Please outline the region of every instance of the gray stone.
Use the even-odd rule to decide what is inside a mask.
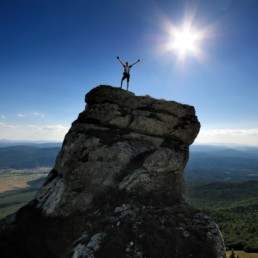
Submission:
[[[149,135],[164,136],[168,134],[168,131],[163,122],[152,118],[150,118],[143,116],[137,116],[132,120],[134,121],[130,124],[129,129],[133,131]]]
[[[200,126],[193,107],[172,101],[161,100],[146,96],[136,96],[132,93],[121,89],[103,85],[93,89],[85,96],[86,108],[73,123],[65,138],[61,149],[56,159],[55,165],[36,195],[35,200],[18,211],[15,216],[0,223],[0,240],[1,254],[7,252],[9,257],[28,257],[27,253],[42,257],[71,257],[75,258],[114,257],[142,258],[171,257],[177,258],[188,257],[198,258],[202,257],[217,258],[225,258],[223,239],[217,226],[208,216],[200,213],[185,202],[183,173],[189,156],[189,145],[192,144],[199,132]],[[14,239],[24,248],[8,248]],[[30,234],[23,232],[25,228]]]
[[[118,116],[110,120],[109,123],[110,124],[117,127],[122,128],[128,128],[129,125],[131,121],[131,116],[129,115],[125,115],[127,116]]]
[[[87,245],[84,245],[80,243],[74,248],[74,253],[72,257],[73,258],[93,258],[95,257],[94,253],[100,249],[101,242],[102,240],[105,236],[106,235],[102,233],[98,233],[91,237],[91,238]]]

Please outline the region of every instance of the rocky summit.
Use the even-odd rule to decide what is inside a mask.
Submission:
[[[217,226],[210,218],[185,202],[183,172],[189,157],[189,146],[198,135],[200,124],[196,116],[194,107],[171,101],[153,98],[149,96],[136,96],[131,92],[109,86],[102,85],[91,90],[85,97],[86,107],[74,122],[66,136],[53,168],[33,200],[15,213],[0,221],[0,243],[1,257],[66,258],[100,257],[111,258],[191,258],[225,258],[223,239]]]

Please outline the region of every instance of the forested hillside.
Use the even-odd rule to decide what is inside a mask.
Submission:
[[[59,147],[43,148],[38,147],[34,146],[12,146],[8,147],[4,147],[0,148],[0,169],[9,169],[7,168],[20,169],[40,167],[49,167],[54,165],[55,159],[60,149]]]
[[[185,178],[187,185],[187,199],[192,205],[202,210],[206,213],[213,217],[219,226],[223,234],[225,241],[227,247],[248,251],[258,251],[258,148],[242,146],[234,147],[199,145],[193,145],[191,148],[190,158],[185,171]]]
[[[253,251],[258,252],[258,181],[250,181],[249,182],[235,183],[226,183],[220,182],[205,184],[192,184],[188,185],[188,201],[194,206],[204,211],[214,219],[219,226],[224,237],[225,243],[228,248],[234,248],[238,250]]]

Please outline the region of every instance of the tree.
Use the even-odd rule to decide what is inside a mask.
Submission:
[[[229,257],[230,258],[236,258],[234,251],[234,250],[233,248]]]

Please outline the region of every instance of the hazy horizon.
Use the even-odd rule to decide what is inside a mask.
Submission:
[[[232,147],[239,148],[243,147],[258,148],[258,145],[250,144],[231,143],[229,142],[209,142],[205,143],[201,142],[194,142],[194,143],[189,146],[189,147],[194,146],[212,146],[217,147],[215,146],[222,147]],[[30,144],[60,144],[60,145],[64,142],[62,141],[57,141],[59,140],[54,141],[46,140],[14,140],[4,139],[0,139],[0,148],[2,143],[3,145],[5,142],[8,146],[8,143],[13,144],[25,143]]]

